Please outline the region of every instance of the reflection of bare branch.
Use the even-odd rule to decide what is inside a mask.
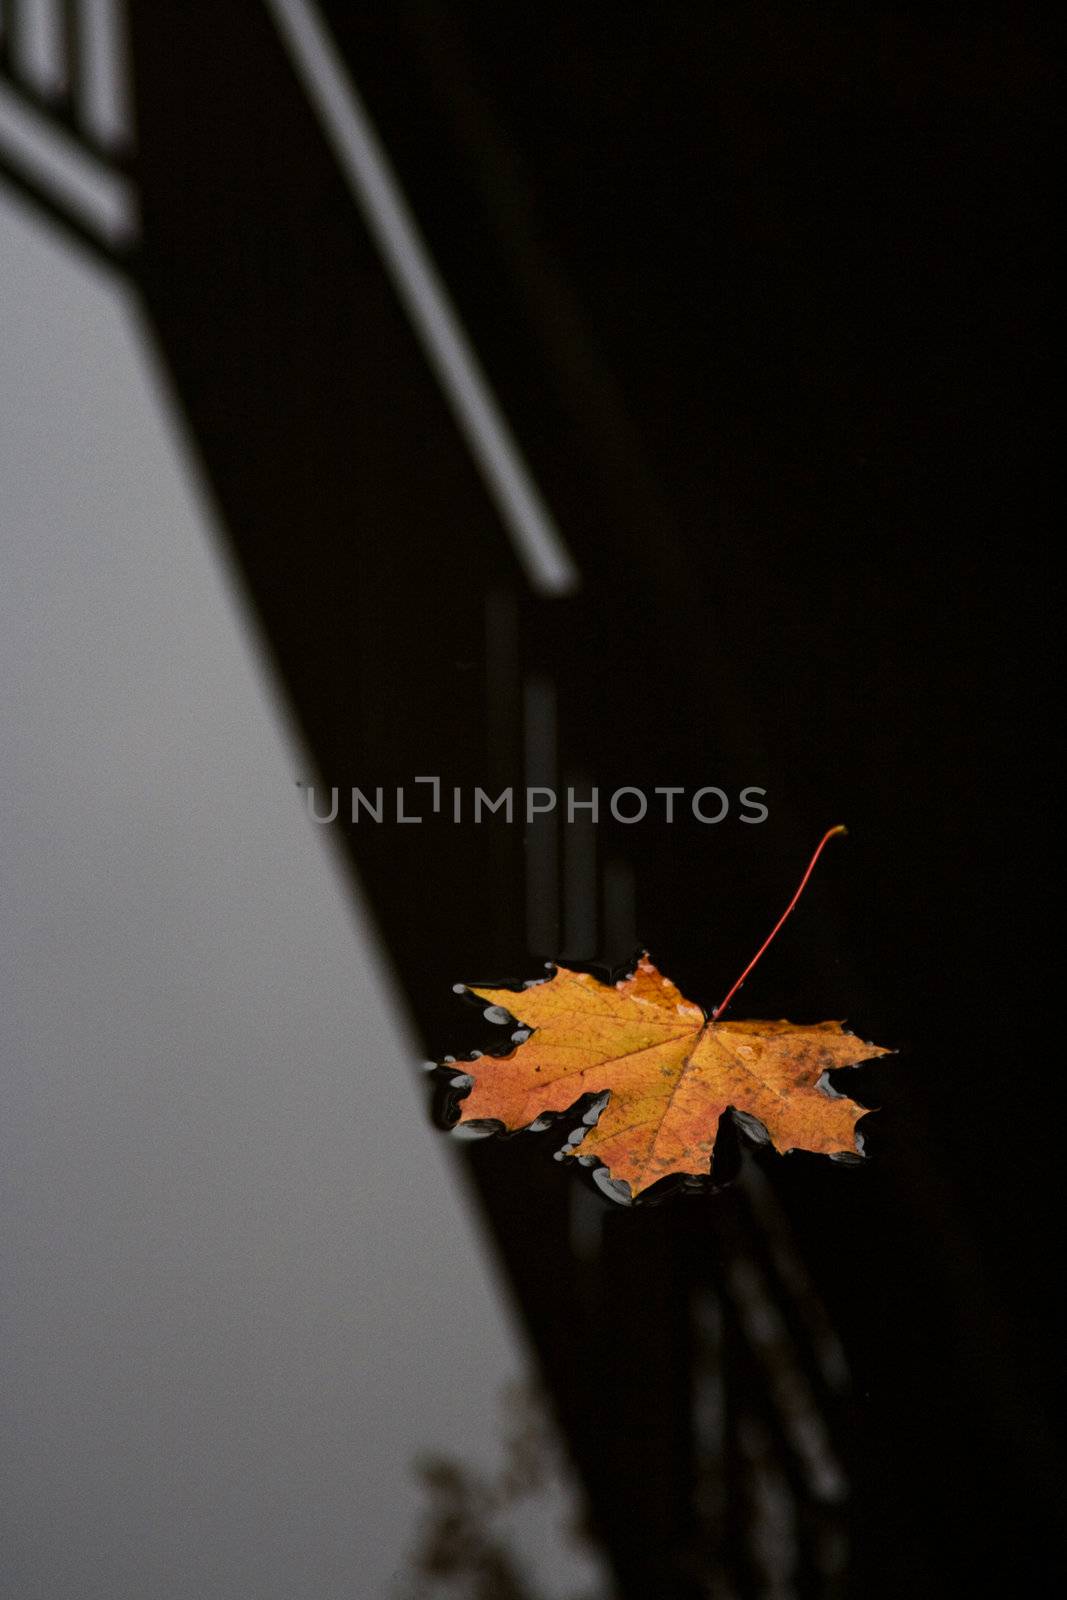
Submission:
[[[491,1527],[498,1497],[490,1485],[476,1473],[444,1458],[423,1461],[417,1470],[432,1500],[414,1565],[422,1581],[412,1594],[429,1594],[437,1584],[463,1582],[462,1593],[471,1600],[536,1600],[520,1576],[512,1558]]]
[[[507,1425],[505,1439],[506,1462],[498,1484],[505,1497],[506,1504],[543,1491],[558,1466],[545,1403],[532,1384],[516,1382],[507,1386],[502,1400]]]
[[[493,1479],[459,1462],[443,1457],[425,1458],[415,1468],[429,1499],[412,1562],[413,1577],[403,1595],[409,1600],[523,1600],[539,1600],[538,1592],[509,1546],[510,1537],[503,1518],[517,1505],[542,1495],[561,1478],[562,1466],[545,1404],[531,1385],[513,1384],[504,1391],[504,1462]],[[588,1538],[576,1520],[570,1532],[576,1543]],[[597,1600],[591,1594],[573,1600]]]

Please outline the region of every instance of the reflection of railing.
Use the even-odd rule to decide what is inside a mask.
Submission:
[[[538,577],[512,503],[482,459],[500,447],[500,418],[482,439],[452,390],[481,366],[447,364],[419,317],[441,317],[441,294],[418,301],[387,256],[383,222],[341,161],[336,130],[287,56],[272,18],[307,6],[135,6],[130,13],[138,106],[138,182],[150,205],[137,241],[126,95],[120,14],[111,0],[0,3],[0,165],[63,223],[113,261],[137,258],[137,279],[281,673],[326,786],[439,776],[441,784],[540,785],[581,795],[634,780],[624,719],[595,714],[640,678],[645,774],[660,782],[707,782],[705,724],[711,720],[703,618],[676,573],[653,501],[612,504],[642,530],[629,569],[606,516],[588,517],[583,480],[558,470],[546,491],[587,583],[575,593]],[[469,1147],[469,1167],[628,1595],[698,1594],[710,1569],[724,1594],[785,1593],[793,1572],[823,1596],[841,1579],[848,1455],[841,1380],[795,1245],[751,1162],[730,1193],[628,1215],[549,1162],[538,1136]],[[453,825],[447,813],[410,828],[349,828],[344,837],[427,1042],[453,1041],[452,980],[533,978],[545,957],[628,959],[660,879],[672,865],[672,830],[628,830],[582,810],[564,827],[558,807],[527,827]],[[82,165],[113,206],[94,210],[47,165],[58,150]],[[521,446],[545,422],[519,398],[506,434]],[[40,134],[39,163],[27,173],[8,127]],[[688,858],[694,886],[711,848],[696,838]],[[715,658],[715,684],[727,682],[728,662]],[[410,226],[389,247],[411,247]]]
[[[118,0],[0,0],[0,174],[6,182],[27,193],[70,233],[112,261],[122,261],[132,250],[137,232],[135,194],[128,170],[132,140],[123,8]]]

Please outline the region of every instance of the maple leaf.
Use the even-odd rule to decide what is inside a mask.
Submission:
[[[460,1122],[499,1121],[508,1132],[530,1126],[546,1113],[566,1111],[586,1094],[608,1097],[590,1131],[564,1153],[598,1158],[616,1182],[628,1183],[632,1197],[669,1176],[708,1176],[721,1118],[727,1111],[758,1123],[778,1151],[801,1149],[831,1155],[857,1154],[856,1124],[866,1109],[829,1088],[825,1073],[893,1052],[858,1039],[835,1020],[802,1026],[785,1020],[722,1022],[722,1014],[794,909],[827,842],[847,830],[839,824],[825,833],[783,915],[710,1018],[656,969],[645,952],[632,974],[612,985],[560,965],[550,979],[529,985],[522,991],[476,987],[469,991],[533,1030],[508,1056],[479,1058],[470,1068],[471,1091],[461,1105]]]
[[[783,1020],[726,1022],[709,1019],[644,955],[631,976],[611,986],[585,973],[558,966],[551,978],[520,991],[474,987],[471,992],[534,1031],[508,1056],[479,1058],[468,1067],[474,1085],[461,1106],[460,1122],[499,1120],[509,1132],[526,1127],[548,1112],[564,1112],[585,1094],[610,1094],[606,1107],[579,1146],[568,1146],[566,1153],[595,1156],[635,1195],[670,1175],[708,1175],[721,1115],[730,1109],[756,1118],[780,1152],[796,1148],[828,1154],[857,1152],[855,1126],[865,1108],[819,1086],[824,1073],[891,1052],[850,1035],[837,1021],[800,1025]]]

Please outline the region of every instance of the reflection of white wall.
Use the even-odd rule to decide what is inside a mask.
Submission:
[[[215,1597],[378,1597],[410,1546],[419,1498],[409,1472],[414,1454],[432,1448],[483,1460],[493,1454],[497,1389],[526,1360],[489,1276],[487,1252],[455,1181],[449,1148],[427,1125],[410,1042],[365,924],[293,785],[302,765],[256,656],[125,291],[72,256],[22,207],[0,195],[0,1053],[3,1268],[4,1593],[55,1600]]]

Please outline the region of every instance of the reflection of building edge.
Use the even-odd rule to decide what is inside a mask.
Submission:
[[[750,713],[670,569],[636,559],[659,511],[648,497],[611,507],[612,539],[605,542],[578,489],[554,484],[554,499],[585,582],[580,594],[552,599],[532,593],[265,10],[231,7],[222,26],[213,8],[134,5],[132,32],[142,239],[106,236],[12,161],[2,167],[84,243],[130,273],[141,291],[286,690],[319,770],[330,781],[403,783],[413,772],[437,772],[464,786],[603,784],[606,793],[630,779],[614,685],[638,691],[633,716],[670,704],[658,740],[643,729],[663,781],[700,787],[707,765],[677,734],[697,719],[721,738],[723,783],[755,782]],[[467,1146],[466,1165],[532,1337],[625,1595],[773,1592],[792,1579],[825,1596],[844,1568],[843,1361],[762,1169],[748,1158],[738,1184],[714,1200],[617,1212],[549,1161],[537,1136]],[[548,815],[524,829],[344,828],[344,839],[430,1050],[453,1034],[452,979],[531,976],[546,955],[624,960],[636,946],[635,903],[655,891],[667,843],[614,826],[564,828]],[[45,96],[28,88],[7,55],[3,81],[94,160],[125,174],[126,155],[89,137],[74,87]],[[676,621],[671,642],[649,620],[667,615]],[[77,39],[72,36],[70,85],[77,85]]]

